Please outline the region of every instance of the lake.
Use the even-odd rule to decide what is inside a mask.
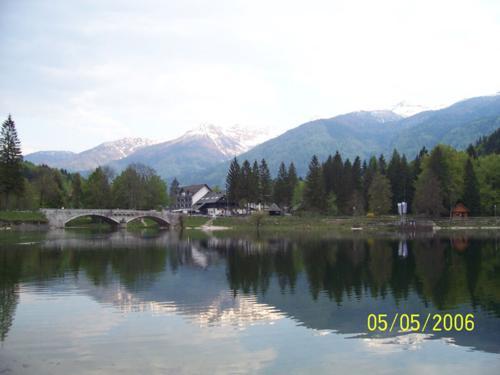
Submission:
[[[198,232],[101,232],[60,230],[43,232],[0,232],[0,374],[78,374],[82,373],[185,374],[267,373],[271,374],[332,373],[356,373],[500,374],[500,244],[498,231],[478,236],[458,232],[452,235],[420,235],[369,236],[361,234],[294,234],[287,237],[230,235],[219,232],[209,235]],[[394,317],[415,315],[421,328],[428,314],[432,320],[426,330],[403,331],[404,321]],[[460,322],[473,313],[473,329],[467,330]],[[381,330],[385,313],[389,324],[395,323],[394,329]],[[445,313],[455,320],[452,326],[446,326]],[[436,328],[432,325],[436,315],[444,319]],[[368,327],[370,313],[373,319]]]

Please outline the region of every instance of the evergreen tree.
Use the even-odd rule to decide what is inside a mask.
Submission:
[[[343,167],[341,183],[339,187],[339,191],[337,197],[337,206],[339,207],[339,211],[344,214],[352,214],[351,198],[354,191],[354,186],[352,176],[352,165],[349,159],[346,159]]]
[[[260,174],[260,171],[259,166],[256,160],[255,160],[253,164],[251,173],[250,194],[250,198],[251,202],[256,203],[262,202],[261,201],[262,192],[261,194]]]
[[[362,190],[362,172],[361,161],[359,157],[360,156],[357,156],[354,161],[353,165],[352,166],[352,176],[351,174],[352,179],[353,189],[358,191],[359,192],[363,191]]]
[[[394,150],[390,161],[387,168],[387,176],[390,182],[393,195],[392,200],[392,210],[397,213],[397,203],[401,202],[405,200],[406,187],[407,179],[405,167],[403,165],[402,160],[397,150]]]
[[[15,126],[15,124],[10,115],[2,125],[0,136],[0,192],[5,198],[5,206],[10,206],[10,199],[12,195],[18,196],[22,194],[24,187],[24,178],[22,173],[23,169],[23,160],[20,143]]]
[[[325,188],[325,193],[328,194],[333,191],[334,182],[333,181],[334,177],[333,164],[333,158],[330,154],[322,166]]]
[[[241,198],[241,168],[236,158],[234,158],[231,163],[228,172],[226,179],[226,188],[228,200],[229,202],[234,204],[238,204]]]
[[[476,215],[480,214],[481,208],[480,195],[479,190],[479,186],[474,169],[473,165],[470,158],[468,158],[466,164],[465,168],[464,187],[464,203],[469,210],[472,215]]]
[[[304,192],[304,203],[306,208],[317,211],[324,211],[325,207],[325,196],[324,181],[322,172],[322,168],[315,154],[309,165],[309,170],[306,178]]]
[[[392,202],[392,194],[391,190],[390,183],[387,177],[383,175],[378,171],[374,176],[368,193],[369,197],[369,207],[370,211],[378,215],[385,214],[389,212],[391,208]]]
[[[363,196],[364,208],[366,212],[368,208],[369,200],[369,189],[371,185],[373,179],[378,170],[378,163],[376,158],[373,155],[370,159],[368,164],[365,163],[365,167],[363,171]]]
[[[477,152],[474,146],[475,145],[469,144],[469,145],[466,151],[470,158],[476,159],[478,155],[477,156]]]
[[[287,206],[288,196],[288,173],[284,162],[281,162],[278,173],[277,177],[274,184],[274,201],[281,207]]]
[[[262,159],[259,169],[260,175],[260,187],[261,201],[264,205],[268,205],[271,201],[272,193],[272,181],[269,169],[265,160],[266,159]]]
[[[340,153],[337,151],[333,158],[332,165],[332,190],[336,195],[338,199],[342,193],[342,185],[344,165]]]
[[[432,151],[429,157],[429,162],[428,166],[433,175],[439,179],[441,188],[445,194],[449,191],[449,169],[445,159],[443,151],[441,147],[437,145]]]
[[[387,164],[385,160],[385,158],[383,154],[380,154],[378,161],[378,170],[381,174],[385,175],[387,170]]]
[[[177,196],[179,192],[180,186],[180,185],[177,179],[174,176],[174,179],[171,184],[169,193],[170,201],[170,206],[174,208],[177,203]]]
[[[286,199],[287,199],[286,203],[289,208],[292,204],[293,195],[295,187],[296,186],[298,182],[298,178],[295,166],[293,162],[291,162],[288,169],[286,183],[287,181],[287,188]]]
[[[252,180],[252,169],[250,164],[248,160],[244,160],[241,167],[240,182],[240,205],[244,206],[251,202]]]

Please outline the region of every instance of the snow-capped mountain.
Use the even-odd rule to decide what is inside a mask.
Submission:
[[[114,141],[106,142],[101,144],[91,149],[79,153],[75,153],[68,151],[41,151],[26,155],[25,159],[36,164],[46,164],[52,167],[61,168],[71,171],[80,171],[93,169],[100,165],[104,165],[112,161],[124,158],[136,151],[147,146],[158,143],[155,141],[143,138],[125,138]]]
[[[403,117],[409,117],[421,112],[437,109],[438,108],[432,108],[427,106],[415,104],[412,104],[405,101],[401,101],[390,108],[389,110]]]
[[[245,129],[239,125],[227,128],[204,124],[187,132],[178,138],[168,141],[145,147],[120,160],[110,163],[111,167],[118,171],[133,163],[141,163],[152,167],[163,177],[170,179],[188,171],[193,172],[200,171],[248,151],[254,146],[270,138],[271,134],[267,131],[261,130]]]
[[[222,154],[229,158],[236,156],[269,139],[270,135],[269,131],[262,129],[245,129],[244,127],[237,125],[227,128],[220,127],[210,124],[203,124],[197,128],[189,131],[179,138],[171,142],[184,142],[187,140],[199,137],[200,138],[208,138]]]

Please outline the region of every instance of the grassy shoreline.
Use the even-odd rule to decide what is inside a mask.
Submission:
[[[362,230],[367,231],[398,231],[402,229],[399,223],[399,217],[395,215],[372,217],[361,216],[357,217],[341,217],[314,215],[272,216],[263,215],[260,222],[259,230],[278,232],[328,230],[333,229],[344,231]],[[416,220],[418,230],[500,230],[500,218],[488,217],[474,217],[465,219],[431,218],[409,217],[408,220]],[[218,227],[233,231],[242,231],[255,230],[257,226],[254,217],[248,216],[218,217],[214,219],[204,216],[183,216],[183,225],[185,229],[197,229],[209,222],[212,227]],[[40,211],[0,211],[0,226],[27,224],[47,224],[47,219]],[[153,220],[147,219],[132,222],[127,226],[131,229],[152,228],[157,225]],[[72,226],[81,226],[104,225],[93,223],[88,217],[75,220]],[[407,227],[405,229],[413,229]]]
[[[0,225],[6,225],[12,224],[10,225],[25,224],[45,224],[48,222],[44,214],[38,211],[0,211]]]
[[[310,215],[306,216],[264,216],[260,223],[259,230],[270,231],[309,231],[335,229],[342,231],[354,231],[358,230],[369,231],[389,231],[412,230],[426,231],[439,230],[500,230],[500,218],[486,217],[477,217],[466,219],[458,219],[440,218],[436,219],[428,218],[408,218],[416,222],[416,228],[412,226],[401,227],[398,216],[362,217],[337,217],[329,216]],[[224,227],[232,231],[256,230],[257,225],[251,216],[241,217],[218,217],[212,221],[211,226],[216,227]],[[211,219],[207,217],[195,216],[184,216],[184,225],[185,229],[195,229],[200,227]]]

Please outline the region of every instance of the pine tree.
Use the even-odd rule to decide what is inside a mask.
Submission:
[[[271,201],[272,193],[272,182],[270,172],[265,159],[262,159],[259,169],[260,175],[260,187],[261,201],[264,205],[268,205]]]
[[[479,187],[473,165],[470,158],[466,162],[465,170],[464,185],[464,202],[466,206],[470,211],[471,215],[476,215],[480,214],[481,209]]]
[[[391,208],[392,202],[392,194],[391,190],[390,183],[387,177],[383,175],[379,172],[377,172],[374,177],[372,181],[371,185],[369,189],[369,207],[370,211],[378,215],[385,214],[389,212]]]
[[[274,201],[281,207],[287,206],[288,194],[288,173],[284,162],[281,162],[280,165],[277,177],[274,184]]]
[[[363,196],[364,208],[366,212],[368,208],[369,198],[369,189],[371,185],[373,178],[377,172],[378,168],[378,163],[376,158],[372,155],[367,166],[365,162],[365,167],[363,171]]]
[[[318,211],[324,211],[325,207],[325,197],[324,182],[322,172],[322,168],[315,154],[309,165],[309,170],[306,179],[304,193],[304,202],[307,209]]]
[[[179,194],[180,185],[177,179],[174,176],[174,179],[171,184],[169,192],[170,204],[171,207],[175,207],[175,206],[177,203],[177,198],[178,192]]]
[[[226,179],[226,188],[228,200],[229,202],[234,204],[238,204],[241,198],[241,169],[237,159],[235,157],[231,163],[229,167],[228,173]]]
[[[353,165],[352,166],[352,179],[353,189],[358,190],[356,191],[361,192],[362,188],[362,172],[361,161],[359,157],[360,156],[357,156],[354,161]]]
[[[380,154],[378,161],[378,170],[381,174],[385,175],[387,170],[387,164],[385,160],[385,158],[383,154]]]
[[[387,170],[387,176],[389,179],[391,185],[391,189],[393,193],[392,202],[392,210],[397,212],[397,203],[404,201],[405,186],[405,182],[406,183],[401,161],[401,157],[396,149],[394,149],[393,153],[388,165]]]
[[[287,199],[286,203],[289,208],[292,204],[293,195],[295,187],[296,186],[298,182],[298,178],[295,166],[293,162],[291,162],[288,169],[286,182],[287,188],[286,199]]]
[[[24,187],[24,179],[22,174],[23,160],[20,143],[15,126],[15,124],[10,115],[2,125],[0,136],[0,191],[5,197],[6,206],[10,206],[10,197],[14,195],[18,196],[22,194]]]
[[[255,203],[259,203],[260,201],[261,194],[260,173],[259,166],[256,160],[255,160],[253,164],[251,173],[250,194],[250,198],[251,202]]]
[[[341,184],[339,188],[339,192],[337,196],[337,204],[341,213],[346,214],[352,214],[352,207],[350,204],[351,197],[354,191],[354,186],[352,176],[352,165],[349,159],[346,159],[343,167]]]
[[[245,160],[242,164],[241,168],[240,183],[240,188],[241,198],[240,196],[241,205],[247,205],[251,202],[252,180],[252,169],[250,164],[248,160]]]

